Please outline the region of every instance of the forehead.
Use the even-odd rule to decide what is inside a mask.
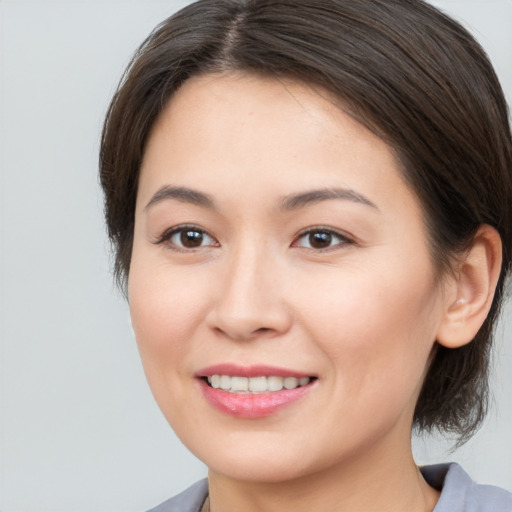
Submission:
[[[271,141],[278,134],[281,143],[287,133],[296,138],[303,136],[310,138],[313,134],[321,137],[338,135],[336,128],[343,126],[344,130],[368,139],[373,146],[379,141],[379,146],[387,152],[390,148],[357,122],[341,100],[328,91],[318,86],[290,79],[269,77],[238,72],[229,72],[196,76],[186,81],[174,94],[157,120],[150,136],[156,131],[163,131],[171,125],[179,125],[198,134],[208,133],[209,139],[216,131],[220,135],[230,128],[238,140],[249,135],[247,129],[251,129],[254,136],[265,132]],[[262,126],[257,126],[258,121],[264,121]]]
[[[403,181],[398,162],[392,149],[381,139],[355,120],[326,93],[305,84],[237,73],[208,75],[192,78],[183,85],[168,103],[151,131],[142,166],[139,193],[146,201],[159,186],[176,184],[194,188],[199,184],[215,194],[226,195],[237,184],[245,183],[252,194],[267,197],[274,193],[284,195],[305,189],[324,187],[338,187],[358,189],[361,193],[380,196],[380,200],[392,202],[415,199]],[[237,198],[242,199],[239,186]]]

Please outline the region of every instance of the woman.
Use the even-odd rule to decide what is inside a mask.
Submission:
[[[187,447],[209,467],[209,478],[154,511],[353,510],[427,511],[512,510],[512,497],[504,490],[474,484],[458,465],[417,468],[411,452],[411,428],[456,433],[461,444],[474,433],[486,413],[488,356],[511,262],[512,144],[507,109],[499,83],[482,49],[461,26],[421,0],[326,0],[320,1],[202,0],[187,7],[158,26],[137,52],[111,104],[104,127],[100,163],[108,229],[116,250],[116,275],[127,290],[136,337],[149,384],[164,415]]]

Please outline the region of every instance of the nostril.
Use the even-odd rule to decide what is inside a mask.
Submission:
[[[223,326],[217,326],[213,327],[213,331],[218,335],[222,336],[226,336],[234,340],[251,340],[259,337],[263,337],[271,335],[274,333],[278,332],[277,330],[269,327],[263,327],[252,329],[249,325],[246,330],[238,326],[228,325]]]

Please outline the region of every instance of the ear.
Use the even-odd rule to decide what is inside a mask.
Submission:
[[[445,311],[437,335],[437,342],[448,348],[457,348],[471,342],[484,322],[489,312],[500,273],[502,261],[502,248],[501,239],[497,231],[489,225],[482,225],[477,232],[470,248],[458,266],[454,277],[449,277],[450,282],[447,287]]]

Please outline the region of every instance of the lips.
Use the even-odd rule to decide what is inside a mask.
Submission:
[[[214,407],[224,413],[238,418],[261,418],[275,414],[308,394],[317,380],[315,376],[310,376],[287,369],[263,366],[240,367],[229,364],[225,364],[206,368],[197,373],[201,391],[208,402]]]

